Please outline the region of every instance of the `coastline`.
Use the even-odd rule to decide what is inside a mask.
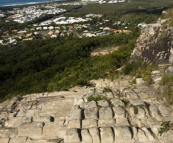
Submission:
[[[5,7],[12,7],[21,6],[30,5],[43,4],[48,3],[61,2],[74,2],[78,0],[52,0],[50,1],[46,0],[41,2],[36,2],[22,3],[14,4],[4,5],[0,5],[0,8]]]

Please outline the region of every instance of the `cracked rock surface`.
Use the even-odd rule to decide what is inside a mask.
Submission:
[[[15,97],[0,104],[0,143],[173,143],[173,139],[172,137],[173,131],[171,130],[162,134],[161,137],[158,133],[162,121],[173,121],[173,109],[165,106],[162,101],[159,101],[158,98],[160,95],[154,88],[143,85],[129,85],[129,78],[126,79],[118,79],[114,81],[104,80],[93,81],[96,87],[77,87],[68,91],[64,91],[49,93],[32,94],[24,96],[20,98]],[[88,96],[96,97],[100,95],[107,97],[102,100],[96,101],[87,101]],[[105,87],[111,89],[108,93],[104,91]]]

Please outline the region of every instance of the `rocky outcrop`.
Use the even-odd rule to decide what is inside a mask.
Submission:
[[[165,132],[160,136],[158,133],[162,121],[173,121],[173,109],[164,106],[163,102],[158,100],[160,94],[154,89],[145,85],[129,85],[129,79],[122,79],[120,80],[116,80],[112,82],[107,80],[93,81],[95,88],[79,88],[68,91],[49,93],[35,94],[27,95],[21,98],[16,98],[0,103],[0,143],[80,143],[78,142],[87,143],[160,143],[173,143],[172,137],[172,131]],[[91,96],[96,98],[99,94],[105,97],[103,100],[87,102],[87,98]],[[105,87],[112,90],[109,92],[105,92]]]
[[[162,25],[158,23],[156,24],[148,24],[148,26],[141,31],[141,34],[138,39],[131,57],[132,60],[142,59],[144,63],[151,64],[155,63],[156,64],[162,64],[169,63],[169,62],[173,63],[173,41],[172,32],[173,34],[173,28],[168,28],[164,29]]]

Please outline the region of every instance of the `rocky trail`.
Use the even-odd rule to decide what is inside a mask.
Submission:
[[[118,79],[114,81],[104,80],[92,81],[95,83],[95,87],[82,87],[74,88],[69,91],[64,91],[49,93],[44,93],[27,95],[20,98],[15,97],[0,104],[0,143],[81,143],[79,142],[86,143],[173,143],[173,137],[172,139],[173,131],[171,130],[164,132],[161,136],[159,133],[162,121],[173,121],[173,109],[164,105],[159,99],[160,94],[153,88],[143,84],[129,85],[129,79]],[[104,100],[94,101],[95,100],[88,102],[88,96],[96,97],[100,95],[106,97]],[[105,91],[105,87],[111,89],[110,91]]]

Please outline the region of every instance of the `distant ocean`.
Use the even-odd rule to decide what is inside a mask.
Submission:
[[[64,0],[0,0],[0,6],[12,6],[16,5],[31,4],[43,3],[47,2],[62,1]]]

